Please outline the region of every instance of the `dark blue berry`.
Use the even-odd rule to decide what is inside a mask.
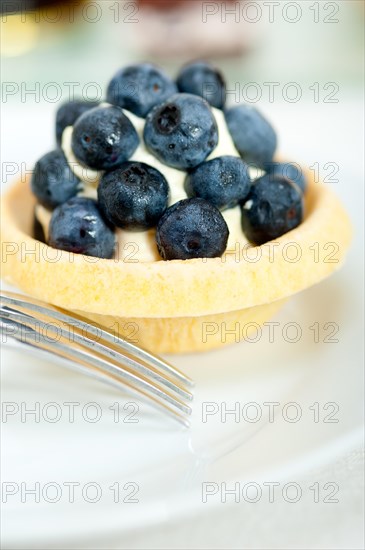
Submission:
[[[31,180],[31,186],[33,194],[37,197],[39,203],[51,209],[65,202],[76,195],[82,189],[82,185],[80,181],[72,171],[62,150],[55,150],[43,156],[35,165]]]
[[[257,109],[247,105],[239,105],[226,110],[225,114],[228,127],[236,147],[242,157],[246,162],[251,163],[259,167],[264,167],[265,163],[271,162],[277,146],[277,137],[275,132],[271,125],[261,114]]]
[[[294,163],[283,163],[273,162],[265,165],[264,168],[269,175],[273,178],[277,177],[277,176],[286,178],[298,185],[303,193],[306,191],[307,185],[307,181],[302,169],[298,164]]]
[[[78,118],[74,126],[72,136],[72,150],[78,160],[84,165],[96,170],[109,170],[117,167],[127,160],[132,156],[139,144],[139,139],[136,130],[130,121],[119,107],[110,106],[108,107],[97,107],[86,112]]]
[[[224,209],[234,207],[241,201],[245,199],[250,189],[251,180],[249,176],[248,167],[240,158],[231,156],[222,156],[203,163],[189,172],[185,181],[185,189],[189,197],[200,197],[207,200],[220,209]]]
[[[191,198],[179,201],[165,211],[158,224],[156,232],[156,240],[159,253],[164,260],[202,258],[220,257],[226,249],[229,233],[227,225],[220,211],[210,203],[200,198]]]
[[[98,199],[100,208],[104,216],[113,224],[119,227],[131,230],[145,230],[155,226],[168,205],[169,189],[167,181],[159,171],[148,165],[140,162],[126,162],[116,170],[104,174],[98,187]]]
[[[129,66],[118,71],[109,84],[107,91],[107,99],[109,103],[117,105],[128,110],[141,117],[145,117],[150,110],[159,103],[161,103],[177,92],[177,88],[174,82],[158,67],[149,63],[140,64]]]
[[[287,179],[279,177],[273,178],[268,175],[265,175],[257,180],[252,186],[249,194],[242,208],[242,227],[245,234],[250,241],[258,245],[260,245],[279,237],[298,226],[303,221],[303,196],[299,188],[293,183]]]
[[[206,159],[216,146],[218,142],[218,129],[215,119],[208,103],[200,97],[189,94],[176,94],[163,104],[156,107],[148,114],[144,130],[144,138],[147,148],[162,162],[170,166],[183,170],[195,167]]]
[[[78,100],[70,101],[61,105],[58,109],[56,115],[56,141],[58,146],[61,146],[62,139],[62,135],[64,130],[67,126],[73,126],[77,119],[85,112],[90,109],[98,106],[100,104],[98,102],[94,102]]]
[[[113,231],[108,225],[103,218],[97,204],[93,199],[82,197],[75,197],[55,209],[50,220],[49,231],[48,244],[54,248],[81,254],[108,259],[113,257],[115,244],[115,236]]]
[[[177,85],[180,92],[194,94],[202,97],[215,108],[222,109],[225,103],[225,99],[226,87],[224,79],[220,71],[207,62],[201,62],[195,62],[187,65],[182,69],[177,78]]]

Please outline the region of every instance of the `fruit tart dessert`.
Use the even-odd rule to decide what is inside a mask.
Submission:
[[[282,161],[276,157],[277,136],[271,125],[257,109],[245,104],[226,106],[224,78],[219,71],[206,62],[194,62],[182,68],[175,81],[154,65],[145,63],[129,66],[117,72],[108,85],[105,102],[98,104],[74,100],[62,105],[56,115],[56,148],[39,159],[29,180],[16,182],[2,198],[2,272],[6,279],[34,297],[78,313],[155,352],[180,352],[206,350],[247,337],[274,314],[290,296],[323,279],[341,265],[350,241],[351,232],[349,220],[339,201],[326,186],[314,183],[313,178],[297,164]]]

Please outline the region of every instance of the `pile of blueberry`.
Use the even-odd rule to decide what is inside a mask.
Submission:
[[[164,260],[221,256],[226,249],[229,231],[221,211],[240,205],[242,213],[242,229],[251,243],[259,245],[282,235],[300,224],[303,217],[303,195],[306,183],[301,171],[295,165],[272,162],[277,144],[276,132],[256,109],[247,105],[225,107],[226,89],[224,79],[218,70],[203,61],[184,66],[175,82],[156,66],[147,63],[130,66],[119,71],[109,83],[105,104],[76,101],[65,103],[58,110],[56,120],[57,149],[45,155],[36,163],[31,184],[39,203],[52,211],[48,241],[50,246],[68,251],[106,258],[113,257],[115,246],[115,227],[133,231],[145,231],[155,227],[158,251]],[[186,172],[185,189],[188,198],[169,206],[169,183],[157,168],[132,159],[141,140],[127,112],[145,119],[143,135],[144,147],[164,165]],[[67,126],[73,126],[71,142],[72,151],[80,165],[101,172],[96,201],[79,195],[85,185],[72,170],[61,147],[63,131]],[[212,107],[223,110],[228,128],[240,157],[222,156],[207,160],[218,144],[219,132]],[[265,175],[254,181],[250,180],[249,165],[264,169]]]

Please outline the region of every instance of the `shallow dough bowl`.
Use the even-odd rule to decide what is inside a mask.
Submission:
[[[315,184],[308,173],[309,186],[306,196],[306,218],[300,226],[272,243],[249,249],[237,249],[235,253],[226,254],[223,258],[131,263],[87,257],[53,249],[31,237],[35,202],[28,181],[18,181],[2,196],[1,215],[1,266],[4,279],[36,298],[79,313],[155,352],[183,352],[207,350],[247,337],[274,314],[290,296],[322,280],[342,264],[351,239],[351,225],[342,205],[330,189],[321,184]]]

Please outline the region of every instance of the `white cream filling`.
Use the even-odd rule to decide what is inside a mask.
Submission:
[[[170,189],[169,206],[187,197],[184,187],[186,172],[168,166],[162,163],[152,154],[147,149],[143,140],[143,133],[145,120],[124,109],[124,114],[128,117],[134,126],[140,139],[139,145],[130,160],[142,162],[152,166],[161,172],[168,182]],[[160,260],[155,240],[155,229],[141,232],[129,231],[116,228],[116,258],[128,262],[146,262]],[[97,199],[97,186],[102,173],[82,166],[77,160],[73,153],[71,145],[73,126],[65,127],[62,138],[62,148],[70,166],[75,175],[81,179],[84,184],[84,189],[78,195]],[[240,157],[235,146],[226,123],[223,111],[212,108],[213,113],[217,122],[219,138],[218,144],[207,160],[227,155]],[[236,250],[237,246],[244,247],[248,242],[241,228],[241,208],[237,206],[222,212],[230,232],[227,247],[227,251]],[[40,205],[36,206],[36,215],[44,230],[47,239],[48,229],[51,213]],[[249,172],[251,178],[256,179],[264,172],[250,167]]]
[[[62,135],[62,148],[67,159],[70,167],[73,172],[80,180],[84,182],[85,186],[97,186],[98,183],[103,172],[96,171],[91,169],[84,166],[78,161],[73,152],[71,144],[72,140],[73,127],[68,125],[65,129]]]

